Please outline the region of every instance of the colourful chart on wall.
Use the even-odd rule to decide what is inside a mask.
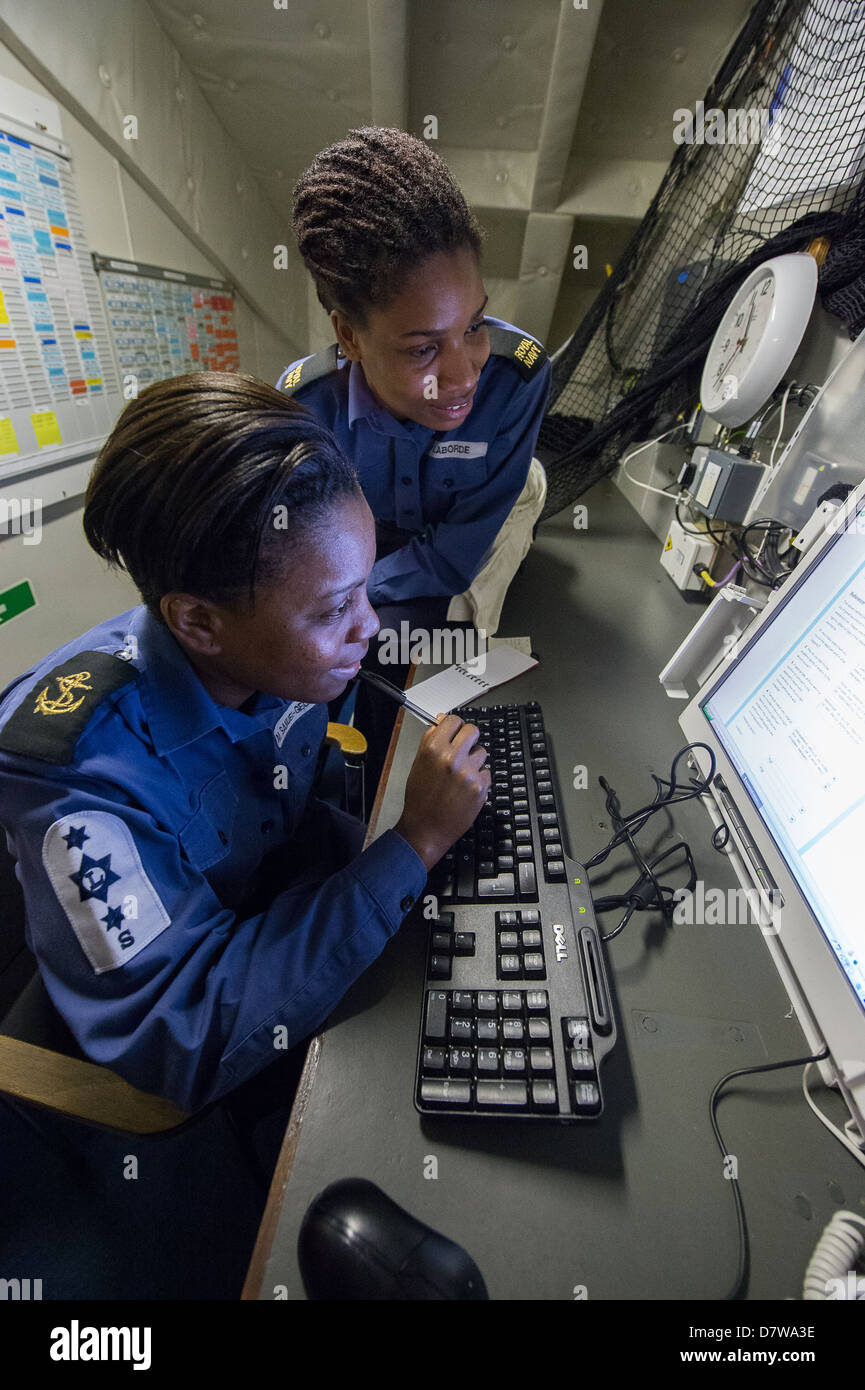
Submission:
[[[237,370],[239,366],[232,288],[223,282],[153,266],[101,256],[93,257],[101,281],[107,316],[125,395],[154,381],[196,370]]]
[[[0,471],[37,457],[52,462],[104,437],[122,403],[103,310],[80,215],[70,160],[62,142],[52,137],[25,138],[20,122],[0,116]]]

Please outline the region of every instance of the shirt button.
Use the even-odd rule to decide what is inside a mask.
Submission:
[[[410,894],[405,895],[400,904],[400,908],[403,913],[408,912],[414,902],[414,897]]]
[[[306,744],[301,749],[301,754],[304,758],[310,756],[312,750],[310,745]]]

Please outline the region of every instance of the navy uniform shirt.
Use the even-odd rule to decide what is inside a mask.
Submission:
[[[472,409],[464,421],[451,431],[435,431],[411,420],[401,422],[378,404],[366,382],[362,366],[337,356],[337,346],[287,367],[276,384],[308,408],[331,430],[354,465],[376,521],[412,534],[406,543],[376,561],[367,587],[372,604],[398,603],[415,597],[462,594],[470,585],[525,484],[550,389],[551,367],[545,351],[534,339],[501,320],[487,317],[491,352],[478,380]]]
[[[7,832],[26,900],[27,937],[52,1000],[87,1056],[142,1088],[193,1110],[227,1092],[319,1027],[350,985],[380,953],[425,885],[426,869],[414,850],[392,829],[359,855],[356,823],[316,801],[307,804],[328,709],[257,694],[242,710],[216,705],[168,629],[141,606],[100,625],[45,659],[0,695],[0,824]]]

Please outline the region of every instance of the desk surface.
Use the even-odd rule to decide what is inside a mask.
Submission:
[[[296,1259],[297,1232],[308,1204],[328,1183],[349,1175],[369,1178],[418,1218],[464,1245],[482,1270],[491,1299],[572,1300],[579,1285],[590,1299],[714,1299],[724,1297],[735,1279],[738,1240],[732,1194],[709,1122],[708,1097],[718,1078],[734,1069],[809,1053],[759,930],[752,925],[664,927],[658,914],[639,914],[606,949],[620,1038],[602,1073],[606,1110],[597,1125],[523,1125],[503,1119],[420,1117],[412,1101],[428,924],[415,912],[348,995],[310,1051],[244,1290],[244,1298],[305,1297]],[[541,703],[556,765],[571,854],[582,861],[604,846],[609,834],[598,775],[607,776],[627,811],[652,799],[651,770],[665,776],[684,738],[676,720],[682,705],[666,699],[656,675],[702,611],[682,598],[658,565],[658,542],[610,482],[604,481],[587,494],[588,529],[574,531],[569,510],[545,523],[507,600],[500,633],[530,636],[542,663],[491,699]],[[822,1229],[839,1207],[865,1208],[863,1169],[829,1135],[804,1104],[799,1068],[735,1081],[719,1104],[718,1117],[728,1152],[736,1157],[751,1247],[750,1298],[799,1298],[804,1271]],[[739,886],[729,865],[711,846],[709,817],[694,801],[676,808],[674,826],[651,825],[640,838],[645,848],[687,838],[706,888]],[[402,726],[374,831],[382,834],[400,815],[404,778],[423,728],[410,718]],[[837,1125],[847,1112],[815,1076],[812,1088]],[[599,891],[618,891],[635,877],[628,855]],[[589,786],[574,790],[572,768],[586,766]],[[618,918],[610,913],[599,924],[608,931]]]

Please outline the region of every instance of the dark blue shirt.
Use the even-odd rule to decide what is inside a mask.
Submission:
[[[258,694],[241,710],[215,704],[169,630],[141,606],[105,622],[40,662],[0,695],[0,823],[7,832],[26,900],[27,937],[53,1002],[88,1057],[111,1068],[135,1085],[191,1109],[218,1098],[319,1027],[356,977],[378,956],[425,885],[427,871],[413,849],[395,831],[388,831],[363,853],[341,814],[308,797],[327,718],[326,705],[306,705]]]
[[[287,367],[277,382],[330,428],[356,469],[375,520],[414,534],[407,543],[376,561],[367,588],[372,604],[394,603],[420,596],[453,595],[465,592],[481,567],[499,531],[525,484],[550,389],[551,366],[536,341],[504,321],[487,316],[492,350],[480,374],[471,412],[457,428],[438,432],[410,420],[400,422],[378,403],[367,385],[361,364],[336,358],[334,369],[305,384],[297,362]],[[523,375],[522,363],[532,366],[529,380]]]

